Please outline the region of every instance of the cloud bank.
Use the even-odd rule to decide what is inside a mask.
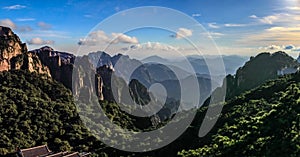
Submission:
[[[79,40],[78,45],[95,46],[98,44],[116,44],[120,43],[131,44],[135,44],[139,43],[138,39],[136,37],[132,37],[122,33],[114,33],[114,32],[109,35],[107,34],[102,30],[98,30],[90,33],[87,38],[83,38]]]
[[[52,40],[44,40],[38,37],[34,37],[36,38],[33,38],[27,41],[28,44],[31,45],[40,45],[51,44],[49,45],[54,44],[54,41]]]

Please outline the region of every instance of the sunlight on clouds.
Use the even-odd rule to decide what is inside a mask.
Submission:
[[[300,33],[300,25],[299,25],[295,27],[272,27],[266,30],[267,31],[275,33],[290,32],[298,33],[296,32]]]
[[[128,47],[120,49],[124,51],[133,50],[139,50],[137,49],[144,50],[160,50],[167,51],[176,50],[180,50],[178,49],[180,48],[169,45],[158,42],[151,42],[147,41],[149,42],[138,44],[132,45]]]
[[[291,44],[289,45],[281,45],[283,46],[277,45],[272,45],[259,47],[258,49],[262,51],[275,52],[279,51],[283,51],[287,52],[291,55],[299,57],[298,56],[299,51],[300,53],[300,47],[297,47]]]
[[[42,38],[36,37],[34,38],[33,38],[27,41],[28,44],[31,45],[46,45],[50,44],[50,45],[54,44],[54,41],[52,40],[43,40]]]
[[[175,36],[173,36],[177,39],[179,39],[187,37],[192,36],[193,32],[192,34],[192,30],[185,28],[179,28],[178,31],[177,31]]]
[[[280,17],[280,15],[270,15],[272,16],[267,16],[260,19],[259,20],[260,22],[268,24],[273,24],[275,20],[276,22],[278,19],[282,19]]]
[[[300,45],[300,29],[295,27],[274,27],[261,32],[263,33],[259,33],[252,35],[250,35],[246,36],[241,40],[236,43],[238,44],[250,46],[262,46],[275,44],[280,45],[286,45],[291,44],[296,45]]]
[[[78,45],[92,46],[101,45],[105,45],[109,43],[112,44],[124,43],[131,44],[135,44],[139,43],[138,39],[136,37],[132,37],[124,34],[122,33],[111,33],[111,35],[107,35],[103,30],[100,30],[92,32],[85,38],[83,38],[79,40]]]
[[[300,7],[287,7],[288,10],[296,11],[300,11]]]
[[[132,37],[124,34],[122,33],[113,33],[111,34],[114,39],[113,42],[116,43],[120,43],[118,42],[124,43],[128,43],[137,44],[139,42],[137,38],[136,37]]]
[[[260,23],[272,25],[272,24],[276,24],[281,23],[286,25],[288,24],[297,22],[298,18],[299,20],[299,15],[290,13],[279,13],[275,14],[262,17],[258,17],[254,18],[257,19]],[[252,17],[254,17],[253,15]]]

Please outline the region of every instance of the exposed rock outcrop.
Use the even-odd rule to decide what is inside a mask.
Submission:
[[[38,56],[41,61],[41,63],[49,68],[52,78],[60,82],[66,86],[67,88],[72,89],[72,74],[75,57],[73,54],[68,53],[64,52],[54,51],[51,47],[47,46],[46,46],[39,49],[33,50],[28,53]]]
[[[13,32],[10,28],[0,26],[0,71],[8,70],[13,69],[20,69],[21,67],[22,58],[23,57],[19,56],[27,52],[27,48],[26,44],[22,43],[18,36],[15,34]]]
[[[42,74],[47,74],[45,75],[51,76],[48,68],[42,64],[37,55],[30,53],[28,53],[26,44],[21,42],[20,38],[15,34],[13,32],[10,28],[0,26],[0,71],[17,70],[19,69],[28,70],[31,72],[36,72]]]

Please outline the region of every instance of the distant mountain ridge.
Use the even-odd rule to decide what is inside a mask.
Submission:
[[[159,82],[160,83],[176,79],[183,80],[194,74],[180,66],[173,66],[176,62],[181,66],[181,61],[174,62],[154,55],[143,60],[151,63],[145,64],[137,59],[132,59],[128,56],[120,54],[111,56],[105,52],[101,51],[90,53],[86,57],[77,57],[70,53],[56,51],[47,46],[35,50],[27,51],[26,44],[21,43],[19,37],[6,27],[1,27],[0,35],[1,43],[0,69],[4,70],[17,69],[27,69],[30,71],[45,74],[60,82],[70,89],[72,89],[72,85],[79,84],[72,90],[76,93],[81,88],[88,88],[90,93],[95,92],[93,87],[95,82],[99,82],[97,88],[102,88],[110,85],[104,84],[105,80],[99,76],[93,79],[99,79],[94,82],[90,82],[88,85],[84,85],[80,79],[74,80],[74,74],[79,75],[81,70],[87,70],[89,74],[96,74],[99,67],[105,67],[113,70],[121,79],[131,74],[134,74],[125,80],[128,84],[131,79],[139,80],[142,84],[148,88],[151,84]],[[237,95],[243,91],[254,88],[268,79],[272,79],[277,77],[277,71],[287,67],[296,67],[300,65],[295,60],[283,52],[278,52],[273,54],[267,53],[262,53],[252,58],[242,67],[238,69],[235,75],[229,75],[226,77],[227,83],[227,97],[231,97]],[[206,61],[214,63],[216,60],[211,55],[205,59],[201,56],[186,56],[197,74],[196,76],[201,80],[201,78],[212,79],[207,68]],[[238,56],[222,56],[224,61],[226,72],[244,62],[245,58]],[[87,65],[80,65],[76,68],[75,59],[82,62]],[[99,94],[103,89],[95,89],[103,100],[105,93]],[[125,69],[133,69],[138,68],[134,71],[122,70]],[[120,65],[123,69],[113,68]],[[159,62],[165,62],[160,65]],[[164,64],[169,64],[168,67]],[[75,67],[75,74],[73,72]],[[215,86],[210,88],[216,88]],[[213,76],[218,78],[218,76]]]
[[[0,27],[0,90],[1,104],[0,129],[0,155],[14,151],[16,145],[29,147],[47,142],[52,149],[64,151],[70,149],[93,151],[105,157],[104,151],[110,155],[121,156],[131,155],[142,156],[173,156],[177,155],[198,156],[277,156],[291,155],[296,156],[300,155],[299,138],[299,129],[298,125],[299,115],[300,77],[299,73],[285,76],[278,76],[278,70],[288,67],[300,67],[297,61],[284,52],[268,53],[262,53],[250,59],[245,65],[239,68],[235,74],[229,75],[224,79],[222,87],[211,86],[214,80],[206,73],[207,67],[203,58],[196,56],[188,57],[197,72],[196,76],[201,92],[199,106],[204,101],[209,102],[209,97],[215,88],[219,89],[226,88],[227,92],[225,105],[219,121],[213,130],[203,140],[198,138],[198,132],[201,118],[209,118],[214,119],[215,117],[204,116],[206,112],[207,106],[199,108],[195,121],[178,140],[165,147],[155,151],[143,154],[124,152],[106,146],[100,141],[96,140],[84,126],[78,114],[79,111],[85,111],[84,118],[100,118],[95,114],[91,114],[91,110],[96,110],[89,106],[90,100],[95,100],[105,111],[110,120],[123,128],[130,129],[138,129],[132,124],[137,124],[138,128],[145,129],[154,128],[171,118],[178,109],[179,100],[182,93],[192,96],[196,95],[189,90],[195,86],[192,82],[194,76],[188,71],[177,67],[154,63],[145,64],[138,60],[132,59],[128,56],[120,54],[113,56],[101,51],[82,56],[75,56],[70,53],[56,51],[47,46],[29,52],[27,48],[9,28]],[[151,99],[150,84],[159,83],[166,87],[169,98],[163,108],[152,117],[138,118],[125,114],[115,102],[129,96],[133,98],[135,102],[143,106]],[[138,67],[127,80],[122,78],[133,71],[118,70],[117,65],[127,69]],[[111,84],[120,86],[117,90],[116,101],[112,94]],[[188,76],[181,78],[176,78],[174,68]],[[122,95],[125,85],[129,86],[129,95]],[[177,154],[182,148],[187,149],[200,148],[196,150],[182,151]],[[81,100],[79,105],[74,105],[74,98]],[[114,74],[118,77],[114,80],[110,79]],[[234,58],[233,65],[238,64]],[[160,59],[155,56],[149,59]],[[88,121],[91,126],[97,125]],[[110,134],[111,129],[104,132]],[[214,63],[214,58],[209,58]],[[280,77],[276,80],[265,82]],[[191,108],[184,106],[186,110]],[[96,92],[97,98],[93,97]],[[230,65],[232,60],[228,59]],[[104,121],[97,121],[101,124]]]
[[[191,55],[183,58],[178,58],[175,60],[170,60],[163,58],[159,56],[150,56],[141,60],[142,62],[147,63],[157,63],[176,66],[181,68],[190,73],[205,74],[209,74],[209,70],[207,66],[208,61],[212,64],[220,64],[219,62],[219,58],[223,58],[222,59],[224,63],[226,74],[234,74],[236,70],[246,62],[249,58],[250,57],[233,55],[225,56],[227,55],[217,56],[212,56]],[[192,69],[186,66],[188,61],[191,65]]]

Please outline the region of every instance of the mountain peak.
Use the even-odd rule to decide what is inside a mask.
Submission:
[[[26,44],[22,43],[19,38],[10,28],[6,27],[0,26],[0,71],[3,71],[13,69],[20,69],[21,65],[22,65],[21,61],[22,55],[23,54],[27,52],[27,48]]]
[[[269,53],[267,52],[261,53],[254,57],[251,57],[249,61],[245,63],[245,65],[237,70],[235,76],[231,76],[227,77],[227,85],[229,90],[227,92],[227,97],[230,97],[235,96],[243,92],[244,91],[252,89],[260,85],[265,82],[265,81],[270,79],[274,79],[278,77],[278,70],[280,70],[288,68],[294,68],[292,69],[299,67],[300,65],[297,61],[286,53],[282,51],[280,51],[273,53]]]
[[[43,51],[53,51],[55,50],[51,47],[49,46],[46,46],[39,48]]]
[[[0,36],[12,36],[14,34],[12,30],[9,28],[8,27],[0,26]]]

